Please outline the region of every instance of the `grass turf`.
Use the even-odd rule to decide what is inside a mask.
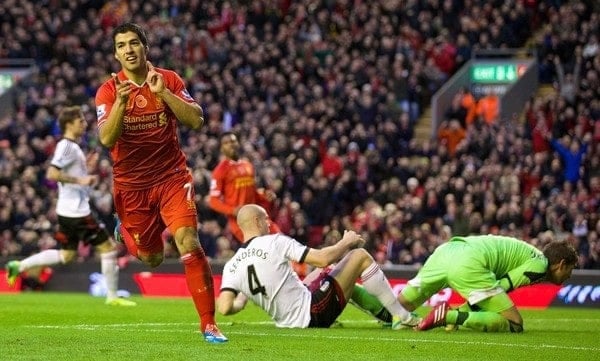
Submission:
[[[525,321],[525,332],[521,334],[494,334],[480,333],[464,329],[449,333],[440,328],[422,333],[409,330],[395,331],[383,328],[364,314],[349,305],[339,319],[341,323],[329,329],[277,329],[265,313],[252,305],[237,315],[218,318],[221,329],[231,340],[225,344],[215,345],[204,342],[198,330],[197,318],[190,299],[147,298],[134,297],[138,307],[112,307],[104,305],[102,298],[95,298],[85,294],[63,293],[25,293],[21,294],[0,294],[0,360],[191,360],[415,360],[482,360],[489,361],[515,359],[538,360],[593,360],[600,356],[600,309],[586,309],[552,308],[544,311],[522,310]]]

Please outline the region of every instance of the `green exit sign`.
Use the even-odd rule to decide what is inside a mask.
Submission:
[[[13,86],[14,82],[12,74],[2,73],[0,73],[0,89],[7,89]]]
[[[511,83],[517,80],[520,72],[516,64],[476,64],[471,67],[471,81],[475,83]]]
[[[10,89],[14,87],[18,82],[31,74],[34,69],[34,64],[32,59],[4,59],[5,61],[0,61],[0,96],[1,96]]]

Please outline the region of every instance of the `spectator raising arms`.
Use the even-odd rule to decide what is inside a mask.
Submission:
[[[579,141],[579,140],[566,137],[566,141],[567,145],[563,145],[560,141],[553,139],[551,141],[552,146],[559,154],[563,162],[563,169],[564,179],[575,185],[581,176],[580,171],[584,156],[587,151],[587,142],[584,142],[582,146]],[[586,140],[592,135],[588,134]]]

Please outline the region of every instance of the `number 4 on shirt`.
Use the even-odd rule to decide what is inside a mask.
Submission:
[[[264,297],[267,297],[265,287],[261,284],[259,279],[258,278],[254,265],[249,265],[247,269],[248,279],[249,288],[253,295],[255,295],[259,293],[263,294]]]

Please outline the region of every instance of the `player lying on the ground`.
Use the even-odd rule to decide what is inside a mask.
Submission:
[[[542,252],[530,244],[514,238],[494,235],[481,236],[454,237],[448,242],[438,247],[428,259],[415,277],[409,281],[398,297],[401,304],[409,311],[413,311],[441,289],[450,287],[458,292],[469,303],[456,310],[450,310],[446,301],[435,307],[416,328],[424,330],[447,325],[461,325],[475,330],[491,332],[523,332],[523,318],[507,294],[514,289],[524,286],[545,281],[560,285],[569,278],[578,261],[577,252],[573,246],[564,241],[553,241],[546,245]]]

